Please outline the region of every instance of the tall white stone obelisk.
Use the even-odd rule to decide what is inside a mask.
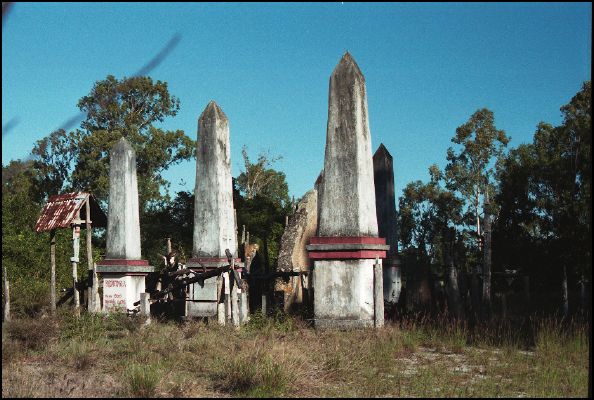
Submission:
[[[237,244],[235,229],[230,150],[229,125],[228,118],[215,102],[211,101],[204,110],[198,120],[198,134],[196,158],[195,204],[192,258],[188,262],[188,268],[202,271],[202,265],[209,269],[229,264],[224,250],[229,249],[232,255],[236,254]],[[216,317],[218,304],[222,300],[217,290],[217,276],[204,281],[204,286],[197,283],[191,286],[189,298],[186,307],[186,315],[193,317]],[[239,258],[236,263],[239,267]]]
[[[134,303],[140,300],[140,293],[145,292],[145,278],[147,274],[154,271],[154,267],[149,266],[148,260],[141,260],[139,209],[135,151],[125,138],[121,138],[112,149],[110,153],[109,191],[108,222],[106,244],[106,257],[97,264],[97,273],[103,276],[103,312],[117,311],[124,312],[135,308]]]
[[[368,120],[365,80],[353,57],[347,51],[330,77],[328,118],[324,170],[319,199],[319,217],[318,236],[311,239],[308,249],[310,259],[314,259],[314,325],[319,328],[352,328],[374,326],[374,274],[373,267],[376,257],[384,258],[387,248],[384,239],[378,237],[371,142]]]

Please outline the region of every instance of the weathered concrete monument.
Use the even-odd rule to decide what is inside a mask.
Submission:
[[[278,261],[278,270],[285,272],[300,272],[305,273],[288,279],[277,279],[275,285],[275,292],[283,292],[283,307],[285,312],[295,310],[308,303],[310,291],[309,282],[309,273],[311,264],[306,247],[312,236],[316,236],[317,228],[317,204],[318,194],[315,188],[306,193],[296,206],[295,212],[286,226],[281,239]]]
[[[401,277],[400,260],[398,254],[397,219],[395,203],[393,163],[393,158],[382,142],[373,157],[374,176],[376,203],[376,211],[378,226],[379,236],[386,238],[386,241],[390,248],[387,253],[387,257],[383,261],[383,288],[384,300],[388,305],[393,306],[397,303],[400,296],[401,288]]]
[[[154,267],[150,266],[147,260],[142,260],[141,254],[140,237],[139,210],[135,151],[125,138],[121,138],[112,149],[110,153],[109,194],[106,253],[105,259],[97,263],[97,271],[103,278],[103,311],[125,311],[135,309],[134,303],[140,300],[140,294],[145,292],[145,278],[147,274],[154,271]]]
[[[318,236],[312,238],[308,246],[309,258],[314,260],[313,282],[314,292],[314,325],[319,328],[352,328],[374,326],[377,312],[374,288],[374,267],[377,257],[379,266],[389,247],[385,243],[385,239],[378,236],[374,182],[374,173],[371,150],[371,139],[369,130],[365,80],[353,57],[347,52],[342,58],[330,77],[328,118],[324,170],[319,192],[319,213]],[[381,318],[383,322],[383,297],[379,295],[382,307]]]
[[[187,263],[187,268],[198,271],[211,270],[229,264],[225,249],[229,250],[233,257],[237,257],[237,245],[232,187],[229,130],[228,118],[215,102],[211,100],[200,116],[198,122],[198,135],[196,161],[195,204],[192,258]],[[221,315],[219,308],[223,308],[223,318],[228,319],[232,311],[235,325],[237,303],[229,305],[229,297],[234,300],[239,289],[236,285],[231,288],[234,273],[231,271],[191,285],[186,303],[186,317],[210,317]],[[221,290],[227,295],[227,306],[221,302]],[[239,259],[234,259],[235,264],[239,267]]]

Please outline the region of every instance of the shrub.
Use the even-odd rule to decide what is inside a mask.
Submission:
[[[132,396],[139,397],[152,397],[156,393],[156,388],[160,382],[161,374],[157,366],[149,364],[143,364],[132,363],[128,367],[125,373],[129,387],[129,392]]]
[[[21,343],[26,349],[35,350],[39,350],[45,348],[49,342],[57,338],[58,334],[58,325],[54,319],[16,319],[9,322],[5,322],[8,337]]]

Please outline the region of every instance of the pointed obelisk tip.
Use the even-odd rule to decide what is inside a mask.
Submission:
[[[115,145],[114,144],[113,150],[120,151],[125,150],[132,149],[132,147],[128,140],[123,136],[122,136]]]
[[[391,155],[383,143],[380,143],[380,144],[374,155],[374,158],[377,154],[377,156],[382,155],[389,157],[391,157]]]
[[[334,70],[333,75],[336,75],[348,73],[354,73],[364,79],[363,75],[361,71],[356,62],[349,51],[347,50],[342,57],[340,61]]]
[[[227,120],[227,116],[225,114],[222,110],[214,100],[211,100],[206,107],[200,117],[200,119],[206,119],[204,118],[212,119],[216,119]]]

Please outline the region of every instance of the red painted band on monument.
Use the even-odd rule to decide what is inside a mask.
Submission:
[[[120,275],[129,276],[146,276],[150,273],[148,272],[133,272],[121,271],[118,271],[114,272],[100,272],[100,274],[105,276],[108,277],[115,275],[122,276]],[[107,278],[110,279],[112,278]]]
[[[359,251],[318,251],[320,252],[312,251],[307,254],[309,258],[314,260],[319,259],[365,259],[386,258],[386,251],[374,250],[361,250]]]
[[[359,236],[355,237],[312,237],[310,240],[310,244],[386,244],[386,239],[378,237],[362,237]]]
[[[149,266],[149,264],[148,260],[138,260],[116,259],[105,259],[98,262],[96,266]]]
[[[204,258],[198,257],[200,258],[190,258],[188,262],[188,263],[195,262],[193,263],[204,262],[228,262],[228,258]],[[235,258],[235,262],[237,263],[241,262],[241,258]]]

